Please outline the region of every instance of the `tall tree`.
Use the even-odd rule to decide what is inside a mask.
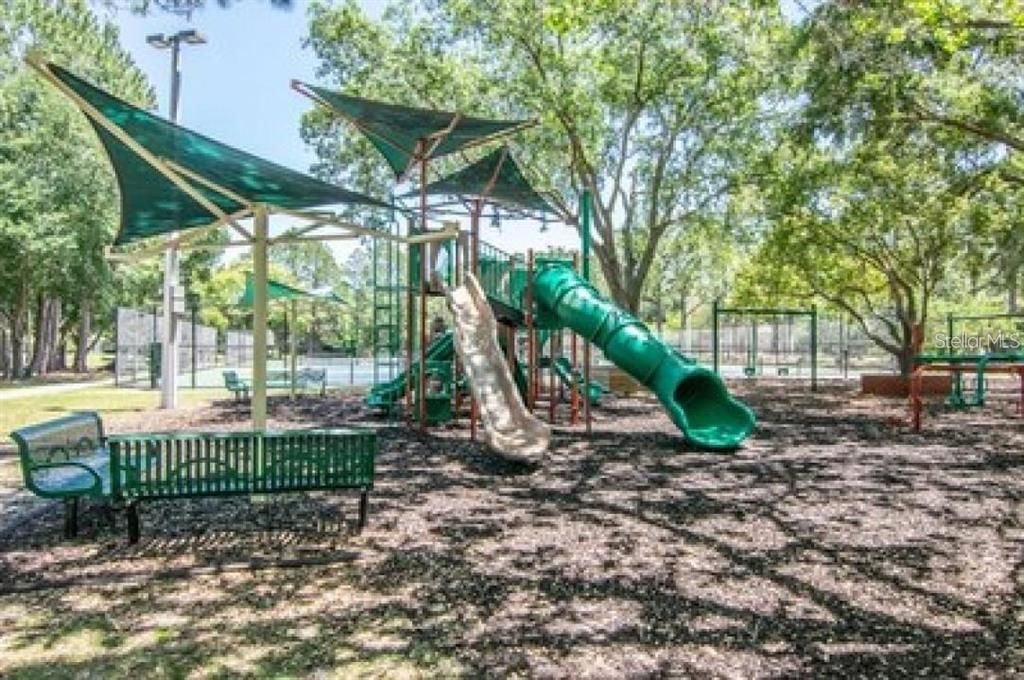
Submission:
[[[930,3],[913,0],[876,0],[854,3],[834,1],[821,3],[805,17],[796,38],[796,55],[806,60],[804,126],[807,133],[839,142],[861,138],[884,139],[896,143],[912,135],[926,135],[931,143],[948,152],[946,160],[956,167],[966,155],[972,163],[981,163],[1004,182],[1003,187],[991,186],[987,199],[1024,189],[1024,108],[1020,99],[1019,74],[1024,64],[1024,4],[1018,0],[936,0]],[[980,251],[980,242],[969,244],[979,259],[992,265],[999,287],[1006,291],[1007,306],[1015,310],[1020,270],[1024,260],[1018,220],[990,219],[985,251]]]
[[[152,92],[126,52],[120,47],[115,26],[97,19],[84,0],[12,0],[0,6],[0,311],[12,332],[12,374],[21,376],[24,344],[34,306],[35,349],[33,370],[46,370],[61,327],[56,310],[73,306],[86,309],[110,282],[109,268],[102,258],[102,246],[110,242],[116,222],[116,187],[99,143],[86,121],[66,100],[27,69],[21,60],[28,49],[35,49],[126,99],[148,106],[153,100]]]
[[[908,145],[895,146],[884,142],[866,142],[843,148],[808,149],[798,145],[783,148],[775,158],[777,179],[765,192],[770,225],[758,253],[741,276],[735,294],[747,302],[780,301],[815,297],[850,315],[875,344],[894,356],[904,376],[912,369],[914,327],[926,323],[933,300],[964,253],[963,247],[974,235],[972,200],[985,195],[987,175],[967,164],[952,175],[935,147]]]
[[[538,116],[540,127],[514,140],[533,177],[555,193],[555,201],[565,220],[574,221],[574,197],[585,188],[595,195],[595,252],[613,298],[635,312],[661,239],[699,213],[721,209],[749,143],[757,140],[763,93],[771,77],[771,42],[783,28],[777,11],[767,3],[686,3],[639,0],[612,2],[501,0],[484,4],[471,0],[440,0],[415,7],[393,4],[379,23],[369,19],[350,1],[336,8],[318,1],[311,10],[310,43],[321,62],[320,74],[331,84],[360,95],[501,116]],[[305,117],[304,134],[319,156],[318,172],[381,186],[385,177],[357,160],[366,145],[346,146],[350,133],[320,110]]]

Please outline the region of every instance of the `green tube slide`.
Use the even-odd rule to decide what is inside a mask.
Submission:
[[[405,395],[407,384],[407,372],[403,371],[391,381],[374,386],[367,395],[365,399],[366,405],[372,408],[390,408]],[[426,348],[425,353],[427,361],[445,361],[452,360],[454,356],[454,335],[453,331],[448,331],[433,340]],[[417,364],[413,363],[414,369]]]
[[[538,304],[564,324],[602,350],[607,358],[653,392],[657,397],[673,422],[692,445],[709,449],[735,449],[750,435],[756,423],[753,414],[746,405],[730,396],[721,378],[713,372],[696,364],[656,338],[642,322],[605,299],[569,267],[552,265],[539,270],[534,277],[534,294]]]

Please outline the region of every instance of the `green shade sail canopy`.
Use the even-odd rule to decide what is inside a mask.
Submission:
[[[477,161],[445,177],[428,184],[425,188],[426,194],[478,198],[515,208],[543,213],[557,214],[556,210],[532,187],[511,154],[507,146],[503,145]],[[417,195],[419,191],[411,191],[406,196]]]
[[[357,204],[385,208],[391,206],[376,199],[329,184],[221,143],[175,124],[130,104],[94,86],[56,65],[44,63],[35,66],[46,75],[86,113],[110,159],[117,179],[121,202],[121,224],[115,243],[119,245],[161,234],[209,225],[222,217],[177,185],[166,175],[170,171],[226,215],[235,215],[258,203],[292,210],[339,204]],[[150,154],[150,159],[145,158],[99,120],[98,114]],[[153,159],[163,167],[159,170]]]
[[[396,105],[344,94],[293,80],[293,88],[324,106],[359,129],[384,157],[396,175],[400,178],[415,161],[436,158],[498,139],[535,124],[534,120],[498,120],[473,117],[451,112]]]
[[[337,303],[343,303],[342,299],[331,290],[319,291],[307,291],[276,281],[267,279],[268,300],[310,299],[316,301],[325,301]],[[253,307],[255,292],[255,281],[252,272],[246,272],[246,286],[238,302],[238,306]]]

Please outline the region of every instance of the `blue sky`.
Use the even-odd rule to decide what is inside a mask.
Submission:
[[[315,158],[299,137],[299,119],[313,103],[288,87],[293,78],[315,83],[316,58],[301,44],[307,29],[307,1],[296,0],[291,11],[274,9],[264,0],[246,0],[233,3],[230,9],[221,9],[214,4],[187,19],[157,12],[143,17],[121,12],[112,17],[121,30],[121,42],[149,78],[157,93],[160,113],[167,115],[170,77],[170,54],[147,45],[145,36],[156,33],[171,33],[186,28],[196,28],[209,40],[205,45],[183,46],[181,56],[182,87],[178,119],[184,125],[232,145],[298,170],[306,171]],[[577,240],[570,228],[557,227],[540,236],[537,227],[528,223],[507,223],[500,233],[485,230],[485,239],[506,250],[520,251],[543,244],[575,247]],[[361,4],[373,16],[379,16],[385,4],[384,0],[366,0]],[[347,248],[334,248],[338,256],[344,256]]]

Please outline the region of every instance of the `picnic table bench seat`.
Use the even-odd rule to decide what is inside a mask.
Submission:
[[[127,511],[129,540],[136,543],[140,532],[138,503],[149,500],[348,489],[360,490],[358,528],[366,526],[368,495],[373,486],[377,440],[375,431],[355,428],[276,431],[150,433],[104,436],[102,421],[96,413],[77,413],[12,432],[18,448],[26,489],[41,497],[65,500],[65,535],[76,535],[79,499],[94,498],[109,508],[123,508]]]

